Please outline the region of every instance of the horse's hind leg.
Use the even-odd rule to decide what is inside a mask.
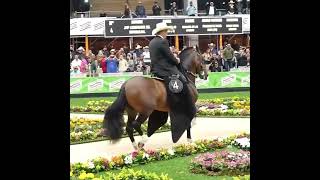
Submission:
[[[143,135],[143,131],[141,129],[141,124],[143,124],[145,122],[152,112],[153,111],[147,111],[149,112],[144,112],[139,114],[136,120],[132,123],[135,130],[138,132],[141,137],[142,135],[142,139],[138,144],[139,148],[142,148],[147,141],[148,137],[145,135]]]
[[[192,143],[193,142],[191,136],[191,124],[187,129],[187,142]]]
[[[127,108],[128,118],[126,129],[126,131],[131,141],[134,148],[134,149],[138,149],[138,146],[135,141],[133,133],[134,133],[134,130],[133,123],[136,117],[137,113],[137,112],[130,108]]]

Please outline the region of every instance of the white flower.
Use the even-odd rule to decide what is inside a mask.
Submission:
[[[88,164],[88,168],[92,169],[95,168],[94,163],[91,161],[89,161]]]
[[[93,132],[89,130],[88,129],[87,134],[93,134],[95,132]]]
[[[124,158],[125,164],[132,164],[133,163],[132,159],[132,155],[130,154],[128,155]]]
[[[224,139],[225,138],[219,137],[216,139],[220,142],[222,142]]]
[[[223,104],[221,104],[220,107],[222,110],[227,110],[228,108],[228,106]]]
[[[143,158],[149,159],[147,158],[149,158],[149,154],[145,153],[143,153]]]
[[[250,139],[246,137],[244,138],[240,138],[235,140],[235,142],[239,144],[241,147],[245,147],[250,148]]]
[[[167,150],[168,154],[173,155],[174,155],[174,150],[170,149]]]
[[[203,106],[202,106],[197,110],[202,111],[207,109],[207,107]]]

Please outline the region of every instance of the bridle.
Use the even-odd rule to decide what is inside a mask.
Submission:
[[[194,77],[196,78],[197,76],[192,72],[188,70],[187,69],[187,73],[188,73]]]

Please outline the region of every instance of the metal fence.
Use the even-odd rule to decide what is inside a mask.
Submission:
[[[106,11],[100,10],[102,11],[93,11],[79,12],[75,12],[70,15],[70,18],[82,18],[99,17],[103,17],[104,15],[108,17],[116,17],[120,18],[125,16],[124,15],[122,11]],[[225,9],[217,9],[217,16],[222,16],[227,14],[227,10]],[[184,9],[179,9],[177,13],[177,15],[186,15],[186,13]],[[163,10],[162,16],[170,16],[170,10]],[[206,14],[205,10],[199,10],[198,12],[198,16],[206,16]],[[247,8],[243,10],[242,14],[250,14],[250,9]],[[147,10],[146,13],[147,16],[152,16],[153,14],[151,10]],[[136,17],[135,13],[132,10],[132,17]]]

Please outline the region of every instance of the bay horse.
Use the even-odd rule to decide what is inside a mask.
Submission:
[[[164,115],[160,112],[169,112],[170,110],[167,101],[167,95],[166,88],[163,81],[148,77],[136,76],[126,81],[121,88],[118,96],[111,106],[109,106],[105,112],[103,124],[106,136],[110,137],[111,141],[115,143],[118,141],[124,132],[124,127],[125,125],[123,115],[125,110],[127,112],[128,118],[125,129],[133,145],[134,149],[142,148],[147,138],[151,136],[158,128],[166,123],[169,114]],[[192,101],[195,103],[198,98],[198,93],[195,84],[196,73],[201,78],[207,79],[208,75],[204,64],[203,63],[203,59],[197,47],[188,47],[182,51],[179,55],[181,66],[179,67],[184,69],[187,77],[191,83],[188,83],[187,87],[188,87],[192,97]],[[148,128],[148,137],[144,136],[140,125],[145,122],[149,117]],[[140,141],[138,145],[136,143],[133,135],[134,129],[142,136],[143,141]],[[191,127],[191,122],[190,125],[187,129],[187,136],[188,142],[192,142],[190,129]],[[157,122],[156,129],[149,131],[150,126],[154,126]],[[149,120],[152,119],[152,122]]]

